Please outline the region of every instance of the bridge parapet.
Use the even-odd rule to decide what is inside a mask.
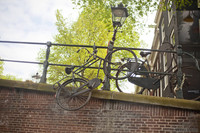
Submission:
[[[56,103],[54,96],[55,93],[52,88],[52,85],[43,84],[39,84],[28,82],[5,80],[0,79],[0,132],[26,132],[30,133],[45,132],[55,132],[53,133],[62,132],[101,132],[99,133],[107,132],[111,133],[126,132],[163,132],[161,131],[170,132],[200,132],[200,102],[194,101],[166,98],[138,95],[128,94],[116,92],[93,90],[93,97],[85,107],[77,111],[66,111],[61,109]]]

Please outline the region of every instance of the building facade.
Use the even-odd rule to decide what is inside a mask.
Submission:
[[[183,9],[176,8],[175,4],[170,1],[166,0],[165,3],[169,9],[165,11],[161,10],[158,10],[156,15],[155,22],[156,23],[155,34],[152,46],[152,49],[164,50],[177,51],[177,47],[180,46],[182,47],[182,51],[188,52],[188,53],[193,55],[198,61],[200,64],[200,0],[194,0],[192,4],[188,6]],[[177,59],[177,54],[165,52],[153,52],[149,58],[152,71],[159,72],[164,72],[174,74],[174,75],[157,76],[161,79],[160,82],[160,88],[156,90],[153,95],[163,97],[176,97],[177,81],[176,72],[177,74],[177,67],[179,59]],[[200,97],[200,83],[199,85],[200,77],[200,73],[197,69],[195,65],[196,65],[192,57],[183,54],[182,59],[182,63],[181,68],[183,73],[181,85],[184,99],[192,99]],[[150,92],[146,92],[147,95],[150,95]]]

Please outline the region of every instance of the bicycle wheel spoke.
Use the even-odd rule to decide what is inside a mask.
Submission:
[[[117,89],[121,92],[128,93],[135,93],[135,91],[134,84],[130,83],[128,80],[128,78],[125,79],[121,80],[119,80],[117,79],[116,82]],[[121,77],[126,76],[128,71],[127,72],[128,68],[127,70],[127,65],[125,64],[121,66],[116,75],[117,78],[119,77]],[[134,74],[134,73],[130,75],[132,76],[136,74]]]
[[[64,109],[67,110],[76,110],[82,108],[89,100],[91,96],[91,91],[87,88],[86,84],[85,86],[83,86],[86,82],[85,80],[77,78],[78,79],[72,79],[67,81],[63,83],[61,88],[58,91],[58,93],[56,97],[58,105]],[[85,92],[84,90],[88,90],[87,89],[89,90]],[[77,92],[77,96],[76,94]]]
[[[118,49],[116,50],[115,50],[108,54],[105,59],[103,67],[104,73],[109,77],[115,79],[124,79],[128,77],[129,75],[130,77],[130,73],[125,74],[122,76],[120,76],[116,77],[117,72],[119,71],[120,67],[128,62],[133,62],[137,64],[137,58],[134,52],[130,50],[126,49]],[[125,70],[133,71],[135,69],[131,69],[134,68],[134,64],[129,63],[130,68],[128,69],[127,67]]]
[[[78,96],[77,98],[81,101],[79,102],[83,101],[83,102],[87,99],[83,96]]]

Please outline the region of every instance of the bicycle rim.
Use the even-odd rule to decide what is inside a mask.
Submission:
[[[119,92],[130,93],[135,93],[135,89],[134,85],[135,86],[134,84],[129,82],[128,79],[129,78],[126,78],[122,80],[117,79],[115,80],[116,82],[116,86]],[[116,75],[116,78],[121,77],[125,77],[127,75],[127,71],[123,71],[128,69],[126,64],[125,64],[121,66]],[[133,74],[130,76],[134,76],[134,72]]]
[[[115,79],[124,79],[130,76],[131,74],[132,73],[127,73],[127,74],[120,77],[121,76],[116,77],[117,72],[122,65],[128,63],[124,61],[121,59],[125,59],[130,58],[134,60],[135,64],[137,64],[137,58],[134,52],[128,49],[118,49],[113,51],[107,55],[104,61],[103,68],[105,75],[106,75],[110,78]],[[131,66],[130,72],[134,72],[136,67]]]
[[[88,89],[87,85],[86,85],[84,85],[87,82],[87,81],[84,80],[79,78],[74,78],[76,79],[72,79],[68,80],[62,84],[58,91],[56,95],[56,99],[59,106],[64,109],[69,111],[73,111],[77,110],[81,108],[87,104],[91,97],[91,93],[93,93],[89,90],[84,93],[74,96],[72,95],[79,92],[81,92],[80,91]],[[81,89],[76,90],[82,85],[83,85]]]

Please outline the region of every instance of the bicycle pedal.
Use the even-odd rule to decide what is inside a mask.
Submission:
[[[102,80],[97,78],[95,78],[89,81],[88,82],[88,87],[91,89],[93,89],[97,87],[101,84]]]

